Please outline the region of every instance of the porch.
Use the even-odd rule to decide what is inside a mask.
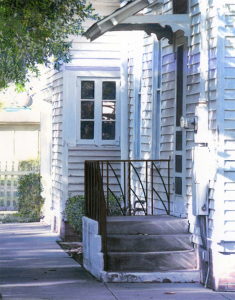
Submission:
[[[140,282],[151,281],[186,282],[199,281],[199,275],[196,252],[192,243],[188,220],[171,216],[170,187],[170,160],[144,161],[85,161],[85,216],[83,223],[84,267],[100,280],[111,282],[136,281]],[[114,200],[117,204],[120,213],[115,213],[109,208],[113,206]]]

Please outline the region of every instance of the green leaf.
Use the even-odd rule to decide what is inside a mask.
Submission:
[[[71,60],[70,50],[73,43],[67,40],[68,35],[80,35],[83,31],[82,22],[87,18],[95,19],[98,15],[94,15],[91,5],[86,5],[86,0],[42,0],[38,1],[32,0],[0,0],[0,89],[4,88],[10,83],[14,82],[18,85],[24,86],[28,79],[28,69],[36,76],[38,76],[37,64],[44,64],[52,67],[58,70],[64,62],[66,63]],[[54,57],[53,61],[49,58]]]

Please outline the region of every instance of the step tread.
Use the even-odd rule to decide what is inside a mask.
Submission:
[[[132,252],[134,251],[128,252],[107,252],[107,254],[118,255],[126,255],[128,254],[133,255],[137,254],[135,255],[147,255],[156,254],[154,255],[159,254],[169,254],[171,252],[172,254],[176,253],[180,253],[195,252],[195,249],[191,249],[189,250],[184,250],[168,251],[157,251],[143,252],[145,251],[139,252]]]
[[[187,219],[182,219],[165,215],[161,215],[159,216],[141,216],[111,217],[107,218],[107,235],[112,235],[121,234],[125,235],[146,234],[157,235],[174,234],[178,234],[189,233],[189,225]]]
[[[123,282],[121,283],[128,282],[132,282],[134,283],[139,282],[146,283],[167,282],[165,281],[178,283],[180,282],[184,283],[189,282],[200,282],[200,273],[199,269],[182,269],[184,270],[162,271],[141,271],[143,270],[135,271],[130,270],[122,271],[111,271],[103,272],[103,280],[106,282],[116,282],[114,283]]]
[[[189,220],[186,218],[180,218],[164,214],[165,215],[153,215],[129,216],[115,216],[107,217],[107,223],[120,222],[124,222],[122,221],[129,222],[154,222],[152,221],[161,222],[166,221],[170,222],[179,221],[186,222]]]
[[[187,233],[180,233],[172,234],[174,233],[168,234],[107,234],[107,237],[122,237],[120,238],[131,237],[129,238],[134,237],[157,237],[155,238],[162,237],[168,237],[166,238],[175,237],[189,237],[193,235],[189,232]]]

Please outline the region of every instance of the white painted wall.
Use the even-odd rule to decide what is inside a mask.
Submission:
[[[78,88],[77,83],[79,78],[92,78],[97,77],[116,78],[120,78],[120,52],[118,35],[114,33],[108,33],[91,44],[85,37],[70,37],[73,41],[73,46],[71,52],[73,56],[73,60],[69,63],[63,65],[60,72],[53,72],[48,75],[48,84],[52,89],[52,168],[51,172],[52,180],[52,214],[57,218],[57,224],[52,220],[52,226],[54,230],[59,231],[62,213],[65,208],[65,203],[70,192],[83,194],[83,169],[84,153],[82,147],[85,145],[79,145],[77,141],[77,123],[79,118],[78,111]],[[120,1],[91,1],[96,13],[103,17],[111,13],[120,6]],[[111,153],[115,152],[115,157],[120,156],[120,148],[113,146]],[[101,147],[102,157],[106,159],[109,155],[109,151]],[[91,153],[87,158],[97,157],[95,153],[96,149],[92,146],[89,153]],[[84,24],[85,30],[95,22],[94,20],[87,20]]]
[[[51,224],[52,220],[51,212],[52,204],[52,194],[51,196],[52,182],[51,178],[52,158],[51,156],[52,152],[52,105],[50,101],[42,101],[41,120],[41,135],[40,156],[40,171],[42,178],[43,191],[42,195],[45,199],[43,210],[43,217],[44,215],[43,221],[47,224]]]

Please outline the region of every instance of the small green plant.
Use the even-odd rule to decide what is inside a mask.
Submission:
[[[70,194],[66,202],[65,206],[65,210],[63,211],[63,215],[64,219],[68,222],[75,231],[77,231],[79,236],[82,237],[82,218],[84,215],[84,208],[85,200],[83,195],[77,195],[73,196]],[[115,198],[111,193],[109,196],[109,215],[111,216],[115,216],[122,215],[122,213],[120,207],[117,202]],[[122,205],[123,201],[119,196],[118,200],[121,205]]]
[[[84,215],[84,196],[80,195],[77,195],[73,196],[70,194],[67,201],[66,200],[65,209],[63,215],[64,217],[75,231],[77,231],[79,236],[82,237],[82,218]]]
[[[122,212],[121,208],[119,207],[121,206],[123,210],[123,201],[121,197],[117,197],[117,195],[115,199],[114,195],[110,194],[109,195],[109,216],[119,216],[123,215]]]
[[[41,182],[41,178],[40,174],[35,173],[31,173],[31,174],[20,176],[19,178],[17,192],[18,190],[18,213],[20,217],[22,217],[27,218],[29,222],[39,221],[42,217],[42,215],[41,210],[45,200],[41,195],[41,194],[43,190]]]

